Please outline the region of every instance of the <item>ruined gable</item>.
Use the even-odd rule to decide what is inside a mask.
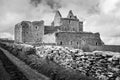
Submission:
[[[68,14],[67,18],[72,19],[77,19],[76,15],[75,17],[72,11],[71,9]]]
[[[62,17],[59,11],[56,11],[56,13],[54,19],[52,23],[52,26],[56,27],[54,26],[60,26],[61,24],[61,19]]]
[[[60,26],[59,30],[62,31],[77,31],[75,32],[83,31],[83,22],[82,21],[78,21],[80,20],[76,18],[78,17],[74,16],[74,15],[72,11],[73,10],[70,10],[67,17],[66,18],[62,18],[62,17],[59,11],[56,11],[55,17],[54,18],[54,22],[53,20],[52,25],[53,27]]]

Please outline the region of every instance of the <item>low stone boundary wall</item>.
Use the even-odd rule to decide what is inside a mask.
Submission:
[[[116,52],[120,52],[120,46],[118,45],[104,45],[102,46],[89,46],[90,51],[96,51],[94,50],[103,51],[109,51]]]

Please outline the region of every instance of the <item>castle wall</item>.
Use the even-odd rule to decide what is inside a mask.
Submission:
[[[46,35],[47,34],[51,34],[58,31],[59,30],[61,26],[55,26],[57,27],[49,26],[44,26],[44,34]]]
[[[27,21],[23,21],[22,23],[21,21],[22,29],[22,39],[23,43],[30,42],[34,41],[33,40],[32,38],[33,38],[31,30],[32,25],[31,27],[31,22]]]
[[[105,44],[102,42],[98,33],[92,34],[94,33],[80,32],[59,32],[57,33],[56,34],[56,43],[59,45],[66,45],[71,46],[75,48],[80,48],[84,47],[84,46],[89,44],[90,45],[101,45]]]
[[[65,31],[77,31],[75,32],[83,31],[83,22],[79,22],[79,20],[78,19],[74,19],[62,18],[61,21],[61,26],[60,30]]]
[[[38,42],[42,42],[42,38],[44,34],[44,21],[36,21],[32,22],[28,21],[22,21],[19,25],[15,26],[15,41],[18,42],[28,43],[32,42],[30,43]]]
[[[32,26],[33,26],[31,30],[32,30],[32,31],[34,42],[42,42],[43,41],[44,29],[44,21],[34,21],[33,23],[32,21]]]
[[[47,34],[43,36],[43,43],[56,43],[56,40],[55,33],[50,33],[52,34]]]
[[[63,31],[69,31],[70,27],[69,29],[69,20],[65,19],[62,19],[61,22],[62,26],[61,24],[60,30]]]
[[[83,22],[79,22],[79,31],[83,31]]]
[[[70,31],[74,31],[79,32],[79,21],[72,20],[71,19],[69,23],[71,24],[69,24],[70,28]]]
[[[15,42],[22,42],[22,27],[20,23],[19,23],[15,25],[15,32],[14,30],[15,37],[14,35]]]

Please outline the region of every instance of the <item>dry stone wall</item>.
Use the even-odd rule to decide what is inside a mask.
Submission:
[[[120,52],[120,45],[107,45],[97,46],[89,45],[89,51],[96,51],[94,50],[101,51],[107,51]]]

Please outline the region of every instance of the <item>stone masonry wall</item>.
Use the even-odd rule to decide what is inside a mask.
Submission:
[[[70,46],[76,48],[81,48],[85,46],[86,45],[101,45],[105,44],[102,42],[98,33],[92,34],[94,33],[80,32],[59,32],[57,33],[56,34],[56,43],[59,45],[65,45]]]
[[[62,17],[59,11],[56,11],[56,13],[54,19],[52,23],[52,27],[60,26],[60,30],[63,31],[74,31],[78,32],[83,31],[83,22],[82,21],[78,21],[80,20],[75,16],[74,15],[71,10],[70,10],[68,14],[67,18],[62,18]]]
[[[34,42],[42,42],[43,41],[44,29],[44,21],[35,21],[33,22],[32,23],[32,27],[33,25],[32,30],[32,31]]]
[[[15,26],[15,40],[16,42],[20,42],[20,41],[24,43],[31,43],[38,42],[42,42],[42,40],[44,33],[44,21],[36,21],[32,22],[28,21],[22,21],[20,24]]]
[[[61,21],[61,26],[60,30],[63,31],[74,31],[78,32],[83,31],[83,24],[82,26],[83,23],[81,21],[80,23],[78,19],[74,19],[62,18]]]
[[[32,42],[33,41],[32,37],[33,38],[31,30],[32,25],[31,27],[31,22],[27,21],[23,21],[21,22],[22,28],[22,39],[23,43],[28,42]]]
[[[22,42],[22,27],[20,23],[19,23],[15,25],[15,33],[14,31],[15,37],[14,35],[15,42]]]
[[[56,13],[54,19],[52,23],[52,26],[60,26],[61,24],[61,17],[62,17],[59,11],[56,11]]]

